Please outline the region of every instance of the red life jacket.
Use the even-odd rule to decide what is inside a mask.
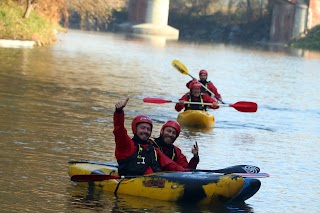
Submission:
[[[144,147],[137,143],[135,143],[136,147],[136,151],[130,156],[124,159],[120,160],[118,160],[119,168],[118,166],[118,171],[119,175],[143,175],[148,167],[150,166],[152,168],[153,172],[158,172],[162,171],[159,163],[157,160],[157,155],[156,151],[154,147],[151,143],[149,144],[147,149],[143,148]]]
[[[185,110],[202,110],[206,111],[207,106],[202,104],[203,105],[193,104],[186,104],[185,106]],[[203,100],[202,95],[201,93],[198,100],[198,98],[196,99],[189,94],[188,93],[188,98],[189,100],[187,101],[192,102],[197,102],[204,103]]]

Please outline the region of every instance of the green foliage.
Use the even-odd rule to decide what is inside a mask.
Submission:
[[[318,25],[312,29],[308,32],[307,36],[296,41],[294,41],[290,42],[290,45],[297,48],[311,49],[316,50],[320,50],[320,25]]]
[[[17,3],[9,1],[5,3],[0,1],[0,38],[3,39],[26,40],[35,40],[43,44],[47,44],[51,43],[55,40],[55,36],[54,29],[59,26],[50,24],[50,21],[44,18],[38,14],[34,11],[33,11],[28,19],[22,18],[25,8]]]

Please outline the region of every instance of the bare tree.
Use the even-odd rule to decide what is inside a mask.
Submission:
[[[35,5],[35,0],[26,0],[26,7],[25,14],[24,12],[23,18],[27,18],[25,19],[29,18],[30,14],[33,9]]]
[[[127,0],[68,0],[68,8],[70,12],[74,12],[78,13],[81,18],[81,28],[84,29],[88,28],[88,25],[96,25],[98,28],[109,23],[111,17],[114,10],[119,11],[120,11],[125,4]]]

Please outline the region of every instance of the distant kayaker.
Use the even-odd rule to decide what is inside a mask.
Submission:
[[[182,167],[190,169],[196,169],[197,166],[199,162],[198,147],[197,141],[193,146],[192,150],[193,156],[191,159],[189,163],[188,162],[186,156],[182,153],[181,149],[174,145],[173,144],[175,141],[179,136],[181,129],[179,123],[173,120],[168,120],[162,127],[160,131],[160,136],[157,138],[151,138],[151,139],[158,148],[167,156],[175,162],[182,166]]]
[[[205,87],[201,87],[201,92],[206,93],[211,96],[214,94],[214,97],[219,100],[219,101],[223,103],[223,102],[222,98],[217,89],[211,81],[207,81],[208,73],[206,70],[200,70],[199,73],[199,79],[198,81],[208,89],[203,88]],[[189,88],[190,83],[194,80],[198,80],[194,78],[193,80],[189,81],[186,85],[187,88]],[[211,93],[208,91],[209,89],[211,92]]]
[[[212,103],[212,105],[208,107],[215,109],[219,108],[218,104],[215,98],[212,97],[205,93],[201,93],[201,88],[202,86],[200,82],[196,80],[193,80],[189,85],[190,92],[187,93],[180,98],[178,103],[175,105],[175,109],[179,112],[184,108],[186,109],[184,110],[206,110],[207,106],[206,105],[198,104],[185,104],[185,100],[187,102],[193,102],[208,103]]]
[[[148,116],[144,115],[140,115],[135,117],[132,122],[132,129],[134,136],[133,138],[130,138],[124,125],[124,113],[123,109],[129,101],[129,97],[124,101],[120,101],[115,104],[114,121],[114,132],[116,146],[115,149],[115,156],[117,160],[119,165],[118,170],[119,175],[141,175],[148,174],[156,172],[165,171],[187,171],[184,168],[170,159],[163,153],[159,149],[154,147],[151,140],[149,138],[151,134],[153,125],[152,120]]]

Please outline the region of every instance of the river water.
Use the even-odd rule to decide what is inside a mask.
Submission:
[[[57,43],[53,46],[37,48],[0,48],[0,121],[1,147],[0,151],[1,169],[0,207],[2,212],[255,212],[319,212],[320,187],[319,182],[319,152],[320,100],[319,96],[320,86],[320,53],[286,49],[278,47],[238,46],[220,44],[190,43],[164,40],[160,38],[141,38],[109,33],[95,33],[75,31],[59,35]],[[197,76],[199,69],[208,69],[209,77],[218,88],[225,102],[249,101],[256,102],[259,107],[257,113],[242,113],[230,107],[225,107],[209,112],[215,115],[216,121],[215,127],[211,129],[197,129],[183,128],[181,135],[176,143],[189,159],[192,155],[190,151],[194,141],[198,142],[200,150],[200,169],[217,169],[239,164],[249,164],[259,166],[262,172],[270,173],[270,177],[261,179],[262,185],[258,193],[242,205],[214,207],[178,205],[174,203],[123,196],[116,197],[112,194],[100,192],[88,193],[86,189],[72,183],[67,173],[68,161],[84,159],[99,161],[116,162],[114,155],[114,143],[112,118],[115,102],[131,97],[126,109],[126,125],[131,133],[130,126],[132,118],[139,114],[147,114],[154,119],[153,135],[158,135],[162,124],[169,119],[176,119],[178,114],[171,103],[159,105],[143,103],[143,97],[158,97],[177,101],[187,90],[185,84],[191,78],[176,71],[171,65],[173,59],[177,59],[186,65],[190,74]]]

